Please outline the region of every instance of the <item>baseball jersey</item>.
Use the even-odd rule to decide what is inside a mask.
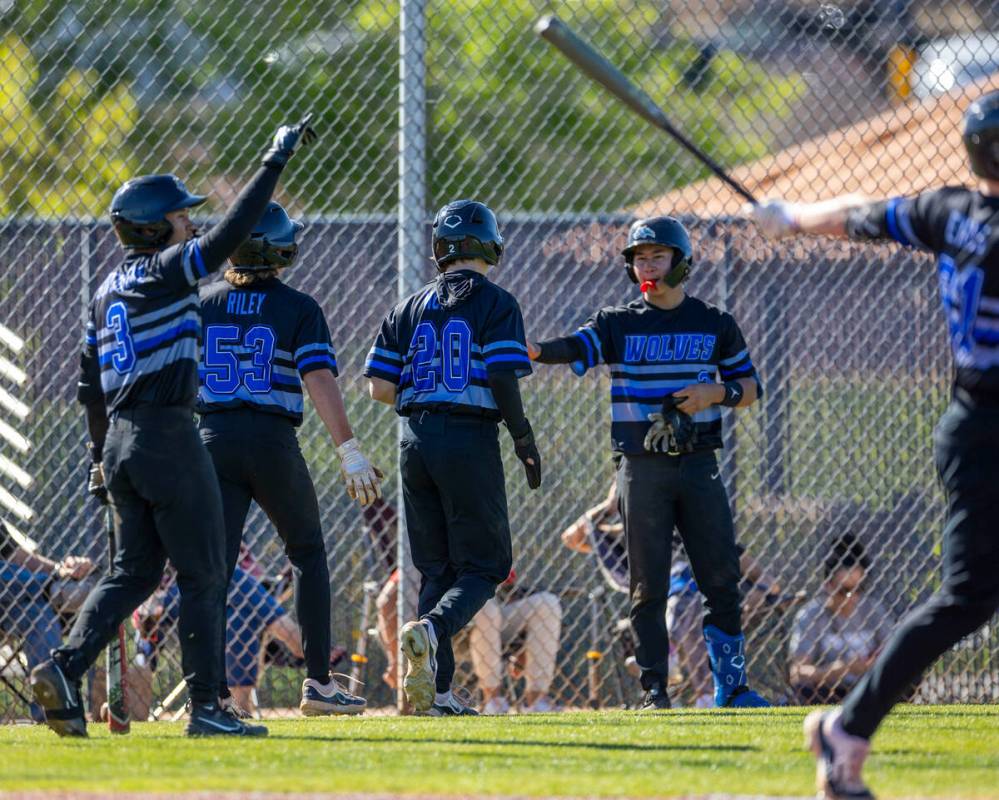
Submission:
[[[644,440],[650,426],[649,415],[660,411],[664,397],[692,383],[706,383],[748,378],[759,380],[741,331],[731,315],[688,295],[675,309],[663,310],[640,298],[624,306],[604,308],[595,314],[574,334],[587,369],[603,362],[609,366],[611,373],[611,433],[613,450],[627,454],[645,453]],[[697,435],[695,449],[711,449],[722,447],[721,407],[713,406],[693,415]]]
[[[297,425],[301,424],[303,415],[302,377],[312,371],[327,369],[338,375],[336,359],[325,317],[317,302],[310,296],[285,285],[276,276],[239,289],[224,281],[214,283],[201,289],[202,318],[204,327],[203,345],[199,367],[200,387],[196,409],[203,414],[238,408],[248,408],[289,417]]]
[[[367,358],[364,374],[397,384],[396,411],[405,417],[418,410],[475,415],[499,420],[501,416],[488,383],[489,372],[513,371],[521,378],[531,373],[531,364],[527,354],[522,313],[513,296],[478,273],[458,269],[445,274],[393,308],[384,321]]]
[[[97,290],[89,307],[78,392],[79,400],[89,406],[103,398],[108,412],[145,406],[193,406],[197,393],[198,345],[201,327],[197,281],[208,274],[197,238],[152,254],[137,254],[127,257],[124,264],[112,270]]]
[[[956,370],[954,383],[978,399],[987,399],[993,404],[999,402],[999,197],[989,197],[961,187],[949,187],[910,197],[902,197],[871,204],[852,216],[848,228],[852,238],[862,239],[875,238],[893,240],[907,246],[936,253],[939,274],[940,296],[947,321]]]

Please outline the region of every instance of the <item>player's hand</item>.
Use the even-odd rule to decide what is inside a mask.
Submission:
[[[676,399],[676,408],[686,414],[691,415],[708,408],[717,403],[724,398],[724,386],[714,383],[693,383],[671,394]]]
[[[564,546],[571,550],[585,554],[591,552],[591,546],[589,542],[589,533],[593,526],[593,521],[585,514],[561,533],[561,540]]]
[[[106,487],[102,464],[101,462],[91,462],[89,469],[89,476],[87,489],[88,493],[95,497],[101,505],[107,505],[109,501],[108,498],[108,492]]]
[[[262,163],[266,165],[283,167],[299,147],[310,144],[318,137],[310,122],[313,114],[309,113],[299,123],[292,125],[283,125],[275,133],[270,147],[263,156]]]
[[[534,435],[529,422],[525,420],[527,426],[526,432],[514,438],[515,453],[524,466],[529,488],[533,490],[539,488],[541,483],[541,462],[540,455],[535,442]]]
[[[352,438],[337,447],[337,453],[341,462],[341,471],[348,495],[363,507],[369,505],[381,496],[381,482],[384,476],[377,468],[373,467],[361,451],[357,440]]]
[[[532,361],[537,360],[541,353],[540,348],[533,342],[529,340],[526,340],[527,351],[529,357]]]
[[[796,207],[782,200],[767,200],[759,204],[745,204],[742,208],[743,215],[753,220],[764,234],[769,238],[778,239],[787,237],[799,232],[800,228],[796,217]]]
[[[79,581],[83,579],[93,571],[95,567],[92,561],[88,558],[80,556],[71,555],[66,557],[56,565],[56,571],[57,577]]]

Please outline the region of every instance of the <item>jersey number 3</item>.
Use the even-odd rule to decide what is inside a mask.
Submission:
[[[452,393],[460,393],[468,386],[470,375],[470,358],[471,330],[465,319],[453,318],[446,322],[439,332],[434,324],[426,321],[419,324],[414,333],[411,346],[412,354],[413,383],[416,392],[432,392],[437,388],[438,374],[445,389]],[[440,343],[440,367],[434,365]]]
[[[249,328],[244,336],[238,325],[209,325],[205,332],[204,373],[204,384],[207,389],[218,394],[233,394],[243,385],[252,394],[267,393],[271,388],[272,361],[276,342],[275,332],[269,327],[260,325]],[[241,364],[239,356],[234,348],[240,346],[251,355],[249,365]]]

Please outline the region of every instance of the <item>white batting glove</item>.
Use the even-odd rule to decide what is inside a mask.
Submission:
[[[774,239],[780,239],[793,235],[800,231],[796,216],[796,206],[781,200],[767,200],[759,204],[747,204],[742,207],[743,214],[753,220],[765,236]]]
[[[369,505],[381,496],[381,472],[371,464],[362,452],[356,439],[352,438],[336,448],[340,460],[341,471],[348,495],[363,507]]]

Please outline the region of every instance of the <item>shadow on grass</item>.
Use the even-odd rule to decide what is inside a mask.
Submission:
[[[281,741],[350,742],[377,744],[409,744],[535,747],[549,749],[577,749],[603,751],[638,752],[757,752],[759,748],[747,745],[675,744],[637,744],[516,740],[459,737],[451,738],[416,737],[371,737],[351,735],[335,736],[305,736],[277,734],[268,738]]]

